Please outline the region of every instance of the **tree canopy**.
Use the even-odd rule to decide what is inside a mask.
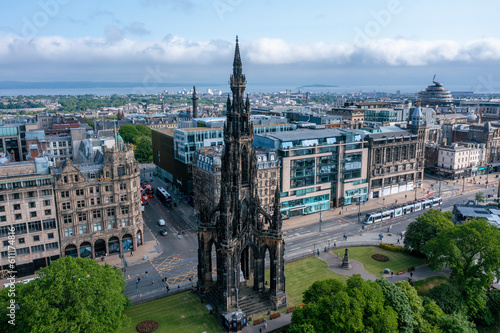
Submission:
[[[435,238],[440,231],[455,226],[452,222],[453,218],[453,214],[449,211],[444,213],[438,210],[431,209],[418,217],[417,217],[415,221],[410,223],[407,228],[404,241],[404,246],[409,249],[425,254],[423,247],[428,241]]]
[[[135,142],[136,148],[134,153],[135,159],[141,162],[152,162],[153,158],[152,153],[153,155],[152,141],[151,137],[144,136],[140,136],[140,137],[135,138]]]
[[[293,314],[290,332],[300,333],[329,332],[397,332],[397,314],[392,307],[386,306],[381,287],[373,281],[364,281],[359,275],[355,275],[347,281],[347,285],[334,279],[316,282],[304,294],[304,300],[308,300],[302,309],[297,309]]]
[[[500,276],[500,231],[485,219],[467,221],[461,225],[457,225],[451,228],[447,228],[438,233],[436,237],[428,241],[423,250],[429,257],[431,269],[440,269],[447,266],[452,270],[449,281],[456,286],[462,294],[472,315],[481,309],[485,307],[485,291],[496,276]]]
[[[115,332],[129,320],[124,314],[129,302],[124,293],[125,282],[119,270],[108,265],[102,266],[96,261],[82,258],[64,257],[52,262],[50,266],[41,269],[40,278],[33,280],[26,284],[16,284],[15,298],[18,308],[15,314],[15,327],[8,323],[9,318],[6,311],[12,297],[8,295],[9,288],[5,288],[0,291],[0,302],[1,310],[0,331],[7,332]]]
[[[122,125],[119,130],[120,135],[123,139],[125,143],[133,143],[136,138],[141,136],[141,134],[135,125]]]

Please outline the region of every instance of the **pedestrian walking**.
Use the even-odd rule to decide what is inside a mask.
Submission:
[[[391,278],[393,278],[394,273],[395,272],[391,271]]]
[[[398,239],[397,242],[397,244],[400,244],[400,239]]]
[[[264,320],[264,328],[267,329],[267,322],[268,321]]]
[[[344,233],[343,238],[345,242],[346,239],[346,235]]]
[[[414,276],[413,275],[413,272],[410,272],[410,277]]]
[[[319,249],[317,249],[317,255],[319,258],[320,254]]]
[[[336,248],[336,242],[334,242],[334,248]]]
[[[140,281],[140,277],[137,278],[137,283],[141,282]]]
[[[153,283],[151,284],[154,284],[154,280],[150,281]]]
[[[131,249],[130,256],[133,256],[133,251]]]
[[[259,333],[262,333],[262,328],[259,328]]]
[[[390,224],[389,229],[392,230],[392,225],[391,226]]]
[[[148,277],[148,273],[149,272],[145,271],[145,276]]]

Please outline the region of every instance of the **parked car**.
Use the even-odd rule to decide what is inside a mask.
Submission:
[[[162,229],[159,231],[160,235],[165,236],[167,236],[168,233],[167,232],[165,229]]]
[[[158,221],[158,225],[161,226],[165,226],[166,224],[164,219],[159,219]]]

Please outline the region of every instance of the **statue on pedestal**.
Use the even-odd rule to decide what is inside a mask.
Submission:
[[[349,269],[351,269],[351,266],[349,262],[348,252],[348,248],[345,249],[345,254],[343,258],[342,263],[340,266],[340,268],[348,270]]]

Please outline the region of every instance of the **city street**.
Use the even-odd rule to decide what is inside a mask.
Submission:
[[[170,291],[174,289],[185,289],[195,285],[197,272],[197,240],[196,229],[197,221],[190,206],[167,183],[152,175],[155,169],[151,166],[141,170],[148,180],[153,179],[152,183],[154,187],[163,186],[172,196],[177,206],[165,207],[155,198],[150,199],[150,203],[146,206],[144,214],[145,230],[149,229],[163,251],[157,258],[129,267],[126,273],[130,278],[127,283],[125,293],[133,299],[137,297],[153,298],[167,294],[166,285],[170,286]],[[400,203],[413,200],[413,191],[388,197],[387,200],[375,199],[362,206],[348,206],[339,214],[340,209],[333,209],[322,213],[320,233],[320,215],[315,214],[284,220],[283,229],[286,249],[285,260],[307,256],[317,250],[323,251],[327,247],[340,247],[351,244],[373,243],[373,238],[381,233],[386,236],[389,227],[391,233],[397,235],[406,230],[407,225],[424,212],[424,210],[367,226],[362,230],[363,223],[358,223],[358,208],[361,212],[361,222],[366,213],[389,206],[399,199]],[[486,180],[484,174],[481,178],[483,184],[473,184],[467,179],[464,187],[462,182],[441,181],[441,189],[443,204],[439,207],[444,211],[451,211],[454,204],[461,204],[474,199],[477,192],[481,190],[486,196],[491,191],[496,198],[498,179],[495,175],[490,175],[490,184],[488,190],[485,184]],[[414,194],[419,198],[438,192],[439,181],[427,178],[421,188]],[[166,221],[166,226],[158,226],[157,221],[161,218]],[[159,234],[160,228],[168,231],[167,237]],[[342,240],[345,234],[348,241]],[[167,277],[166,283],[161,281]]]

